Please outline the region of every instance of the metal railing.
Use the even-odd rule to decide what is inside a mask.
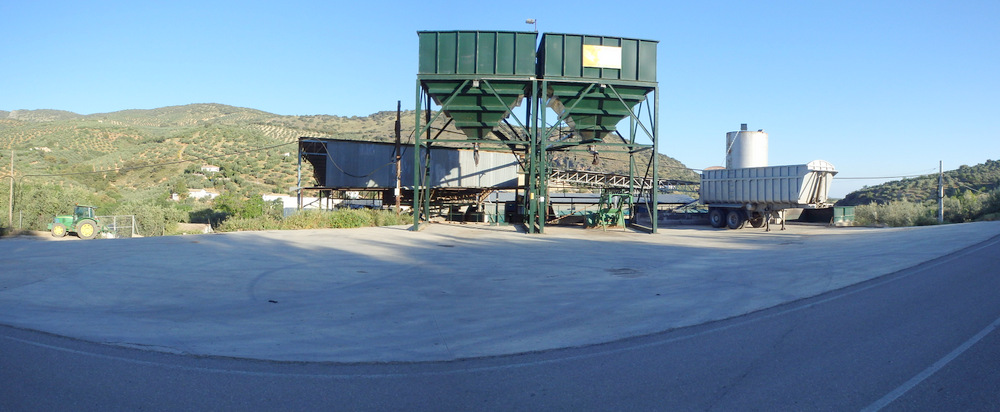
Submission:
[[[584,186],[594,188],[629,188],[629,176],[627,175],[591,171],[569,170],[551,169],[549,172],[549,179],[555,183],[563,183]],[[692,182],[670,179],[658,179],[657,184],[660,190],[671,189],[677,186],[686,185],[697,185],[699,182]],[[652,184],[652,178],[647,178],[635,177],[633,181],[633,187],[638,191],[649,190]]]

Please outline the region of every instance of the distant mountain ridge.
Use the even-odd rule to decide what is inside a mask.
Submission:
[[[222,192],[245,192],[291,194],[298,184],[297,141],[301,136],[383,142],[394,141],[395,111],[382,111],[365,117],[325,115],[297,116],[278,115],[254,109],[209,103],[83,115],[61,110],[24,110],[0,111],[0,149],[17,149],[16,170],[26,183],[78,188],[114,204],[131,199],[163,198],[167,193],[210,187]],[[628,173],[627,153],[601,152],[597,165],[587,153],[563,153],[551,155],[551,163],[557,167],[617,173]],[[661,178],[693,181],[698,176],[675,159],[660,154]],[[401,117],[403,144],[411,144],[416,114],[407,110]],[[303,186],[313,186],[311,166],[306,161],[302,166]],[[201,165],[220,166],[221,172],[213,175],[200,173]],[[637,157],[643,174],[648,155]],[[435,128],[445,127],[444,115],[435,122]],[[447,132],[459,134],[457,130],[449,126]],[[509,150],[503,145],[496,150]]]
[[[0,119],[7,119],[44,122],[45,121],[68,120],[82,117],[84,116],[68,111],[42,109],[40,110],[26,110],[0,111]]]
[[[190,104],[152,109],[140,109],[84,115],[58,110],[28,110],[0,111],[0,147],[13,147],[54,143],[47,136],[59,135],[72,141],[72,134],[105,132],[116,130],[113,134],[133,135],[133,143],[146,141],[149,136],[159,136],[157,143],[169,145],[186,140],[183,144],[199,145],[197,139],[192,139],[190,127],[227,129],[224,134],[234,139],[228,146],[243,146],[237,136],[246,132],[251,139],[266,143],[292,142],[302,136],[377,141],[393,141],[396,113],[392,111],[381,111],[365,117],[325,115],[291,116],[278,115],[254,109],[217,104]],[[589,156],[577,154],[555,154],[552,162],[562,167],[618,173],[627,173],[628,167],[615,153],[604,153],[604,160],[612,160],[595,166]],[[661,177],[682,180],[697,180],[697,175],[675,159],[661,155]],[[413,111],[404,111],[401,118],[404,142],[411,142],[415,120]],[[434,125],[439,128],[445,124],[443,116]],[[446,130],[454,135],[459,131],[449,126]],[[75,159],[86,162],[96,159]],[[97,159],[97,167],[104,163]]]
[[[382,111],[365,117],[326,115],[286,116],[248,108],[206,103],[83,115],[63,110],[0,110],[0,149],[22,149],[31,151],[17,158],[18,174],[51,174],[103,170],[119,170],[129,167],[201,158],[206,163],[218,163],[229,175],[221,185],[236,188],[283,193],[296,184],[297,166],[294,161],[295,141],[303,136],[387,142],[394,140],[395,111]],[[110,174],[102,184],[87,176],[64,179],[97,189],[112,187],[122,190],[164,190],[184,177],[188,187],[197,188],[204,183],[182,173],[189,162],[163,166],[161,173],[131,172]],[[850,193],[837,204],[850,205],[906,200],[920,202],[936,199],[937,178],[937,174],[889,182]],[[946,195],[953,196],[967,190],[981,192],[1000,187],[1000,161],[988,160],[982,164],[946,171],[944,175]],[[627,156],[622,153],[601,153],[596,166],[590,155],[559,153],[549,158],[553,167],[627,174]],[[697,181],[699,176],[672,157],[660,155],[661,178]],[[404,111],[401,118],[404,142],[411,142],[415,118],[413,111]],[[290,144],[262,152],[246,152],[256,148],[274,146],[283,143]],[[647,157],[640,156],[637,162],[644,168]],[[434,126],[444,125],[443,115]],[[458,133],[454,128],[448,127],[447,132]],[[303,176],[312,176],[308,169]]]

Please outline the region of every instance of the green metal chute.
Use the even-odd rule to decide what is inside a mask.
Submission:
[[[452,117],[455,126],[471,139],[481,139],[489,135],[501,120],[509,116],[511,110],[523,101],[527,86],[524,82],[497,80],[492,81],[429,80],[422,82],[428,94],[447,116]]]
[[[645,87],[600,85],[575,83],[549,83],[547,89],[548,105],[573,129],[585,140],[600,140],[607,134],[614,131],[618,123],[632,114],[633,108],[646,99],[646,95],[652,90]]]

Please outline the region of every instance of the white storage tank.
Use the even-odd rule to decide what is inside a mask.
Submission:
[[[727,132],[726,137],[726,169],[733,169],[759,167],[764,167],[768,166],[768,134],[762,130],[754,131],[747,131],[747,124],[741,124],[741,131]]]

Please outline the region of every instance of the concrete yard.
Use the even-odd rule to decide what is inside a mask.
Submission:
[[[696,226],[663,227],[658,234],[548,226],[542,235],[519,234],[513,227],[433,224],[413,233],[405,227],[229,233],[130,239],[50,242],[44,238],[22,237],[0,240],[0,323],[97,342],[176,353],[289,361],[373,362],[454,360],[595,344],[737,316],[847,286],[919,264],[1000,235],[1000,222],[924,227],[888,229],[790,225],[786,231],[722,230]]]

